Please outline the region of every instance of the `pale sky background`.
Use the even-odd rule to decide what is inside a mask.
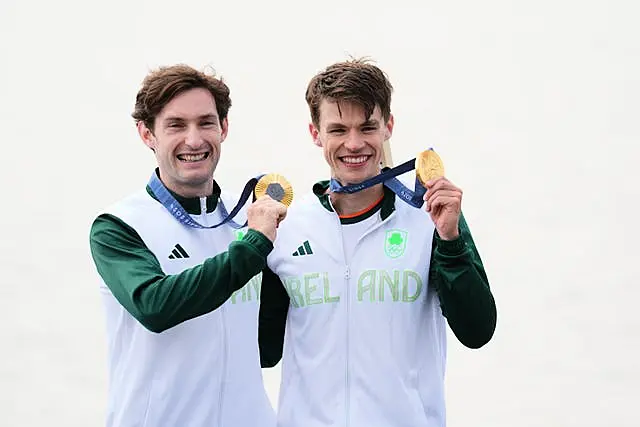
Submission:
[[[0,176],[4,191],[0,227],[0,426],[103,426],[106,397],[105,334],[97,284],[88,249],[88,228],[97,210],[144,185],[156,161],[138,138],[130,115],[141,80],[151,67],[178,62],[214,67],[231,86],[230,132],[216,177],[222,184],[237,190],[256,173],[277,172],[287,175],[298,192],[308,191],[312,182],[326,177],[327,167],[307,133],[308,113],[303,94],[309,78],[324,66],[351,56],[369,56],[388,72],[395,89],[392,107],[397,122],[391,146],[396,164],[433,145],[442,156],[450,179],[464,189],[463,208],[484,261],[498,305],[498,326],[494,339],[483,350],[466,350],[451,336],[446,385],[449,427],[640,426],[640,334],[639,231],[640,3],[632,0],[443,1],[292,1],[160,1],[0,0],[0,127],[4,153]],[[265,371],[266,387],[275,402],[280,370]]]

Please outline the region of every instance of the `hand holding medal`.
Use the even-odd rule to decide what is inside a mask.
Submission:
[[[254,194],[256,200],[249,206],[247,214],[249,228],[259,231],[272,241],[275,241],[276,235],[276,230],[281,221],[286,217],[287,208],[291,203],[293,199],[293,190],[291,185],[283,176],[276,174],[265,174],[255,183]]]
[[[429,212],[440,237],[445,240],[452,240],[458,237],[458,221],[461,210],[461,203],[462,191],[444,177],[444,165],[438,154],[431,148],[420,153],[417,157],[392,168],[390,162],[386,161],[387,167],[383,168],[381,173],[360,183],[343,186],[333,178],[330,184],[331,191],[347,193],[354,193],[377,184],[382,183],[391,190],[402,200],[414,207],[421,208],[426,201],[426,211]],[[414,169],[417,171],[413,191],[395,177]]]
[[[429,212],[440,237],[445,240],[452,240],[458,237],[458,223],[461,207],[462,190],[445,178],[445,172],[443,162],[437,153],[430,149],[419,154],[416,159],[416,174],[417,178],[427,191],[422,198],[426,203],[426,211]]]

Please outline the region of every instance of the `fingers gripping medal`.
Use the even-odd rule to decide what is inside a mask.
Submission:
[[[445,172],[443,162],[437,153],[434,150],[430,149],[422,152],[416,157],[416,175],[421,184],[424,185],[429,181],[436,178],[443,177]]]
[[[265,174],[256,184],[254,192],[257,199],[258,198],[266,194],[275,200],[280,202],[288,207],[291,203],[293,199],[293,190],[291,184],[282,175],[274,174]]]

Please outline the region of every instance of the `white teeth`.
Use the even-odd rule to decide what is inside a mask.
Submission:
[[[367,160],[367,156],[359,156],[357,157],[342,157],[342,161],[343,161],[346,163],[356,164],[365,162]]]
[[[203,153],[199,154],[182,154],[177,157],[181,160],[189,162],[194,162],[202,160],[207,156],[207,153]]]

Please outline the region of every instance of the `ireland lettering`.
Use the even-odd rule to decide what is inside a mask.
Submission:
[[[231,299],[232,304],[249,302],[252,301],[259,301],[262,282],[262,273],[259,274],[251,278],[247,284],[243,287],[232,294]]]
[[[350,298],[360,303],[411,303],[417,301],[425,290],[425,283],[420,274],[412,270],[367,270],[347,282],[342,278],[338,280],[336,284],[331,283],[328,272],[315,272],[302,275],[289,277],[283,280],[285,288],[289,296],[292,307],[300,308],[323,304],[333,304],[341,302],[341,295],[345,295],[345,286],[349,286]]]
[[[299,277],[289,277],[284,280],[284,284],[290,299],[291,305],[298,308],[317,304],[336,303],[340,301],[340,297],[332,295],[328,272],[319,273],[318,272],[305,274]]]
[[[389,272],[384,270],[368,270],[359,275],[357,286],[357,300],[360,302],[383,302],[387,301],[400,302],[414,302],[419,298],[423,290],[423,281],[419,274],[411,270],[394,270]]]

